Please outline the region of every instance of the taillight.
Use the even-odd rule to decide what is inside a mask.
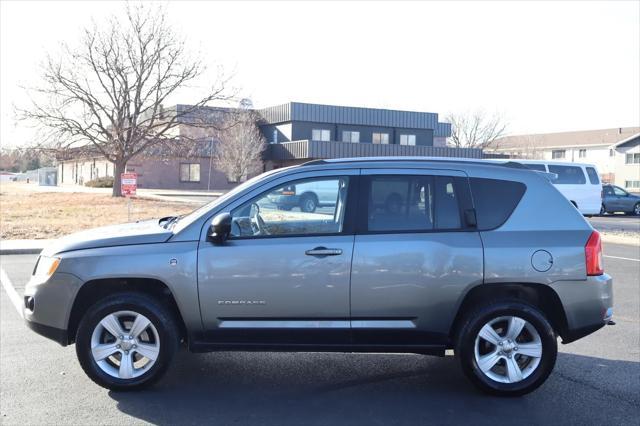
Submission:
[[[585,251],[586,271],[588,276],[595,276],[604,274],[602,255],[602,247],[600,235],[597,231],[593,231],[590,236],[585,246]]]

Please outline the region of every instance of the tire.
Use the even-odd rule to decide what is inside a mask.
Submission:
[[[635,204],[633,210],[631,214],[636,216],[640,216],[640,202]]]
[[[163,304],[153,298],[141,293],[117,293],[99,301],[89,308],[81,320],[76,335],[76,354],[85,373],[97,384],[108,389],[121,391],[138,389],[151,385],[163,376],[177,350],[179,342],[179,333],[175,318]],[[124,356],[132,360],[131,364],[121,364]],[[133,339],[127,339],[127,334],[136,335]],[[97,360],[106,353],[112,354]],[[122,332],[122,338],[114,336]],[[138,320],[136,330],[132,329]],[[137,368],[132,362],[139,363]],[[99,347],[105,349],[99,353]],[[147,319],[150,325],[145,326]]]
[[[300,208],[302,212],[313,213],[317,209],[318,203],[317,197],[313,194],[307,193],[309,194],[303,194],[300,200]]]
[[[493,395],[510,397],[523,395],[533,391],[543,384],[553,369],[556,361],[557,353],[557,340],[554,330],[543,314],[536,307],[514,300],[505,300],[490,303],[466,315],[458,334],[455,353],[459,359],[464,374],[473,384],[483,391]],[[515,318],[512,324],[517,324],[519,319],[525,323],[520,334],[516,335],[517,339],[508,339],[509,318]],[[479,335],[482,329],[484,334],[485,326],[491,327],[496,334],[498,343],[494,345]],[[481,368],[480,363],[484,360],[485,367]],[[517,375],[518,370],[522,376]]]
[[[604,216],[607,212],[604,204],[602,204],[601,207],[599,215],[602,216]]]

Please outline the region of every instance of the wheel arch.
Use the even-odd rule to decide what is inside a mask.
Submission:
[[[532,305],[541,310],[551,324],[554,330],[565,340],[568,332],[568,323],[565,311],[561,301],[554,289],[547,285],[536,283],[496,283],[494,284],[481,284],[472,288],[462,297],[449,333],[451,342],[455,342],[459,331],[463,323],[466,314],[481,304],[503,299],[516,299]]]
[[[112,294],[124,292],[134,292],[149,295],[166,306],[176,319],[181,339],[187,339],[187,329],[181,313],[175,298],[169,287],[163,282],[157,279],[145,278],[124,277],[120,278],[97,279],[88,281],[83,284],[76,295],[70,313],[67,328],[68,343],[74,343],[77,330],[80,322],[83,316],[92,305],[101,299]]]

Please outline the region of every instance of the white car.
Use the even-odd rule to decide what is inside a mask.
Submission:
[[[564,196],[584,215],[599,215],[602,204],[602,186],[596,166],[592,164],[538,160],[511,160],[522,164],[529,168],[534,170],[556,174],[557,178],[551,181]]]

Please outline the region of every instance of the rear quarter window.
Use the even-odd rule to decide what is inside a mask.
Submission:
[[[593,167],[587,167],[586,170],[591,184],[598,184],[600,183],[598,175],[596,171]]]
[[[470,186],[472,194],[474,206],[476,211],[477,225],[478,230],[483,231],[497,228],[504,224],[519,203],[526,190],[526,186],[522,183],[518,182],[493,179],[479,178],[470,178]]]
[[[553,184],[586,184],[586,179],[583,171],[581,167],[577,166],[571,166],[549,165],[549,172],[557,174],[557,179],[552,181]]]

